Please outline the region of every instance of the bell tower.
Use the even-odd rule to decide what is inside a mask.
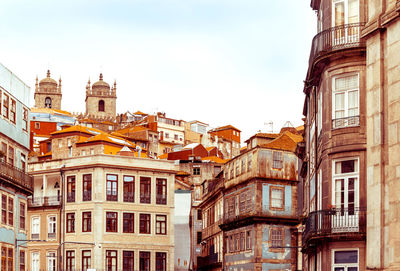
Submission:
[[[99,80],[91,86],[89,79],[86,89],[86,100],[85,98],[86,106],[86,114],[90,115],[90,116],[102,118],[107,117],[116,118],[116,81],[110,89],[110,85],[103,80],[103,76],[100,72]]]
[[[61,77],[58,84],[55,80],[50,77],[50,72],[48,69],[47,73],[47,77],[43,79],[38,82],[38,77],[36,77],[35,90],[34,96],[35,102],[35,107],[40,108],[44,108],[61,109],[61,102],[62,98],[61,87]]]

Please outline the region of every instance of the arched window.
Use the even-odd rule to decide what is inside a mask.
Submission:
[[[46,97],[45,100],[45,107],[48,108],[52,108],[52,101],[50,97]]]
[[[98,104],[98,111],[103,112],[105,111],[105,105],[104,100],[100,100]]]

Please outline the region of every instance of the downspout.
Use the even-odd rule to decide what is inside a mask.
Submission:
[[[318,151],[317,146],[318,148],[318,131],[317,110],[318,110],[317,103],[317,96],[316,91],[317,93],[317,89],[314,85],[313,87],[312,94],[314,98],[314,105],[313,103],[314,111],[314,121],[315,125],[314,134],[314,146],[315,150],[314,159],[314,175],[315,183],[314,181],[315,189],[315,200],[314,198],[315,204],[315,211],[317,211],[318,207],[318,192],[317,185],[318,181],[317,166],[318,158],[317,160]],[[316,246],[315,255],[315,260],[314,258],[315,264],[315,270],[318,270],[317,265],[318,261],[317,260],[318,255],[317,252],[317,248]],[[318,216],[315,216],[316,220],[317,218],[316,224],[317,226],[318,220]]]
[[[61,244],[63,244],[63,240],[65,239],[65,235],[63,219],[64,199],[64,175],[65,165],[63,165],[60,169],[61,181],[60,179],[61,185],[61,197],[60,202],[59,221],[59,226],[60,224],[59,231],[59,238],[58,253],[58,270],[63,270],[63,266],[62,266],[64,255],[64,250],[65,249],[61,248]]]

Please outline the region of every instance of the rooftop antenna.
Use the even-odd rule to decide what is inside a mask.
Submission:
[[[285,122],[286,123],[282,126],[285,127],[294,127],[292,123],[289,121]]]
[[[265,130],[266,128],[266,132],[273,133],[273,121],[268,121],[270,122],[264,122],[264,126],[266,127]]]

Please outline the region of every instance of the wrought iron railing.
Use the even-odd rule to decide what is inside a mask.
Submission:
[[[24,171],[5,162],[0,160],[0,177],[3,177],[11,181],[28,189],[29,190],[33,191],[33,178],[25,172]]]
[[[83,196],[82,200],[85,201],[91,201],[92,197],[92,191],[90,190],[86,191],[83,191]]]
[[[306,221],[305,228],[303,234],[303,240],[306,241],[310,238],[316,236],[323,236],[343,234],[354,233],[366,233],[366,208],[352,208],[350,209],[337,209],[321,210],[310,213]]]
[[[359,126],[360,124],[360,117],[358,116],[352,116],[350,117],[333,119],[332,121],[332,125],[333,129],[343,128],[346,127]]]
[[[124,192],[123,195],[123,201],[126,202],[134,202],[134,193],[132,192]]]
[[[75,191],[73,192],[67,192],[67,202],[75,202]]]
[[[334,27],[323,31],[319,33],[313,38],[309,61],[309,67],[311,67],[315,59],[322,55],[332,51],[337,50],[362,46],[366,43],[360,39],[361,29],[366,23],[353,23]]]
[[[151,201],[151,194],[140,194],[140,203],[150,203]]]
[[[38,197],[28,198],[28,205],[29,207],[48,206],[56,206],[60,205],[61,200],[60,196],[47,196],[43,197]]]
[[[163,194],[159,195],[161,194],[157,194],[156,197],[156,204],[163,204],[163,205],[167,204],[167,195]]]
[[[48,239],[55,239],[56,237],[56,233],[54,232],[55,233],[50,233],[49,231],[48,235]]]
[[[118,199],[118,195],[116,194],[107,194],[106,196],[106,200],[109,201],[117,201]]]

